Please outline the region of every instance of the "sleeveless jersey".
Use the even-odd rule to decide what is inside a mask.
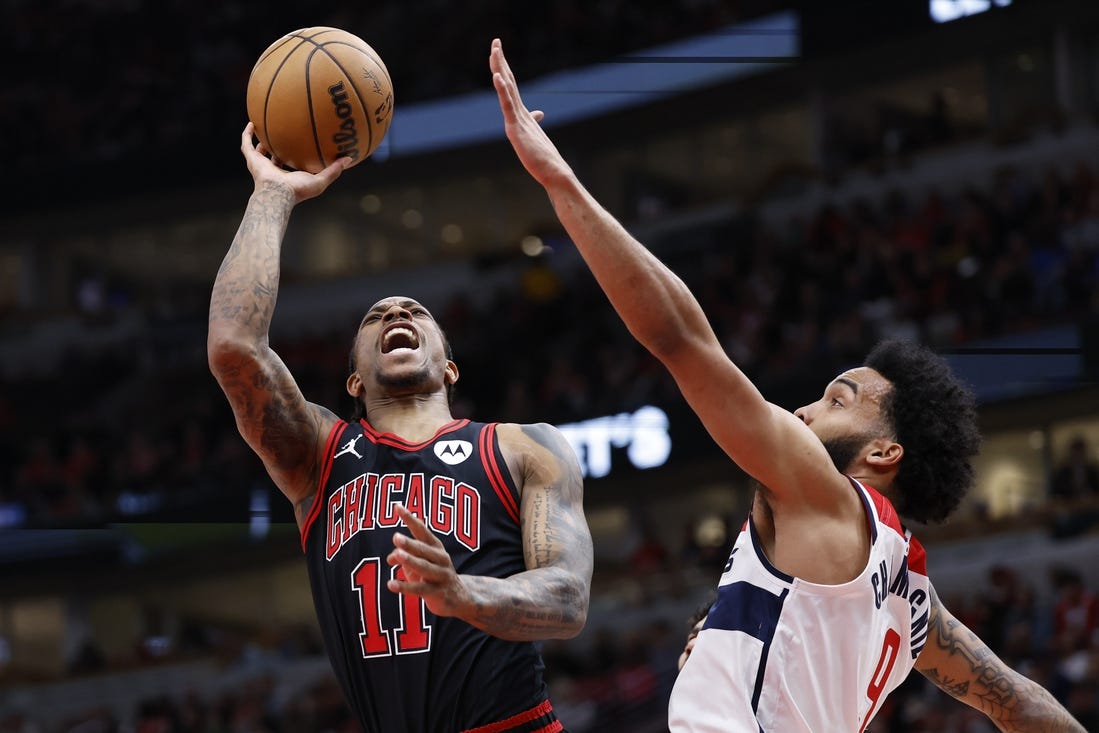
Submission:
[[[742,528],[720,579],[717,595],[693,649],[673,688],[668,716],[672,733],[862,733],[886,696],[907,677],[927,638],[930,603],[924,549],[901,524],[892,504],[877,491],[851,480],[864,503],[871,529],[871,546],[867,565],[855,579],[840,585],[813,584],[778,571],[766,558],[750,517]]]
[[[337,422],[329,436],[318,493],[301,530],[313,597],[328,656],[348,702],[364,731],[382,733],[454,733],[472,731],[556,733],[562,729],[546,696],[541,655],[534,643],[499,640],[459,619],[435,617],[420,598],[391,592],[385,583],[399,571],[386,564],[397,530],[409,534],[393,508],[403,503],[442,541],[458,573],[504,578],[526,570],[519,522],[518,493],[498,445],[495,425],[456,420],[442,427],[431,440],[414,445],[392,434],[377,433],[365,420],[357,423]]]

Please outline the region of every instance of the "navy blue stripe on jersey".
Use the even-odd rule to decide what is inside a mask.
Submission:
[[[757,556],[764,568],[773,575],[783,581],[789,583],[794,582],[794,577],[783,572],[774,567],[766,556],[764,552],[752,519],[750,516],[747,523],[749,530],[752,545]]]
[[[784,600],[789,593],[789,589],[784,589],[780,596],[775,599],[776,605],[771,611],[772,615],[770,623],[769,631],[762,650],[752,698],[752,707],[753,713],[757,712],[759,700],[761,695],[769,653]],[[769,597],[776,598],[769,593],[764,593]],[[755,586],[750,586],[758,590]]]
[[[323,497],[325,485],[329,477],[335,454],[334,447],[350,423],[339,420],[333,425],[325,446],[324,456],[320,478],[315,492],[312,506],[300,529],[302,550],[306,553],[306,545],[309,532],[319,513],[324,502]]]
[[[785,589],[780,596],[765,589],[745,581],[740,581],[719,587],[717,597],[708,613],[703,629],[714,628],[729,631],[739,631],[768,644],[773,637],[787,592]]]
[[[848,477],[863,502],[867,517],[871,534],[871,543],[876,542],[878,534],[877,523],[875,520],[875,511],[867,493],[855,479]]]
[[[763,644],[752,697],[752,710],[756,710],[760,698],[769,651],[779,620],[784,602],[789,590],[785,589],[778,595],[744,580],[719,587],[717,598],[709,611],[703,628],[742,632],[764,643]]]

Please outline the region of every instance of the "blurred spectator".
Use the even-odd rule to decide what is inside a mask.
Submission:
[[[1090,455],[1087,440],[1080,434],[1071,440],[1066,454],[1061,462],[1056,468],[1050,484],[1050,496],[1057,500],[1072,500],[1099,497],[1099,464]]]
[[[1053,580],[1057,593],[1057,600],[1054,612],[1054,633],[1059,648],[1066,651],[1086,650],[1093,641],[1099,625],[1099,597],[1086,588],[1080,572],[1072,568],[1058,568],[1053,571]]]

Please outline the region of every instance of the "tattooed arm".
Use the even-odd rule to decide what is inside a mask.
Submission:
[[[268,334],[278,290],[281,246],[292,209],[299,202],[322,193],[344,168],[341,160],[318,174],[285,171],[265,156],[253,142],[251,122],[242,133],[241,148],[256,184],[239,228],[214,282],[209,312],[208,357],[210,368],[229,400],[242,436],[261,458],[275,483],[294,504],[299,526],[306,515],[315,489],[323,444],[336,417],[327,410],[307,402],[284,363],[269,346]]]
[[[417,518],[402,507],[396,507],[412,535],[395,534],[396,549],[388,556],[389,565],[402,565],[408,580],[389,580],[390,591],[420,595],[435,615],[455,616],[492,635],[511,640],[538,640],[575,637],[582,629],[587,617],[593,561],[591,535],[583,513],[581,471],[571,446],[556,428],[545,424],[529,425],[501,424],[498,430],[500,444],[515,482],[521,492],[520,520],[527,570],[507,578],[458,575],[440,542]]]
[[[986,644],[948,611],[931,587],[931,603],[928,640],[916,663],[916,668],[944,691],[988,716],[1004,733],[1087,733],[1056,700],[1047,690],[1009,667],[990,650]]]

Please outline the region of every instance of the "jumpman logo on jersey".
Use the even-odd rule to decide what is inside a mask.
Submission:
[[[355,448],[355,445],[358,440],[364,436],[358,435],[346,443],[333,457],[333,459],[337,458],[345,454],[350,453],[354,454],[357,458],[361,459],[363,456],[358,453]]]

